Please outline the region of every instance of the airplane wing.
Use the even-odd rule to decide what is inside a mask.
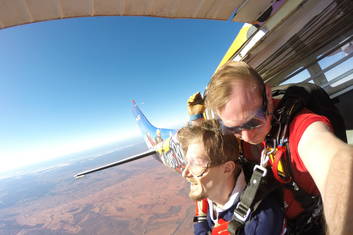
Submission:
[[[151,155],[157,160],[162,163],[166,166],[175,170],[179,173],[181,173],[185,165],[182,152],[181,147],[176,137],[177,130],[175,129],[157,128],[151,124],[137,105],[135,101],[133,100],[132,112],[142,135],[149,149],[148,151],[132,156],[123,159],[103,166],[78,173],[73,177],[80,178],[86,175],[112,167],[143,158]]]

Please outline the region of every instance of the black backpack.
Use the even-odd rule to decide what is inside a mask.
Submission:
[[[272,97],[277,98],[282,97],[281,100],[273,114],[274,116],[280,123],[274,122],[273,124],[278,126],[278,124],[282,125],[283,127],[291,122],[295,115],[305,107],[314,113],[325,116],[329,119],[333,127],[335,135],[343,141],[347,143],[346,130],[345,125],[342,116],[338,110],[335,105],[336,100],[332,100],[328,95],[324,89],[319,86],[315,84],[309,83],[300,83],[296,84],[292,84],[280,86],[273,88],[272,93]],[[276,132],[275,128],[271,128]]]

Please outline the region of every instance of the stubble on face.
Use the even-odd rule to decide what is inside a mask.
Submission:
[[[194,177],[193,177],[189,179],[188,180],[190,184],[189,198],[193,199],[194,200],[201,200],[207,198],[208,196],[203,187],[200,181]]]

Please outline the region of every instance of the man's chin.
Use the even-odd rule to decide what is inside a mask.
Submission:
[[[199,194],[198,195],[192,194],[190,192],[189,197],[191,199],[197,201],[207,198],[208,197],[203,196],[205,195]]]
[[[261,144],[265,138],[258,137],[256,138],[250,139],[246,141],[245,139],[245,143],[246,142],[253,145]]]
[[[262,141],[248,141],[248,143],[252,145],[256,145],[262,143]]]
[[[189,193],[189,198],[190,198],[197,201],[200,200],[207,198],[207,195],[201,190],[196,190],[192,191],[192,189]]]

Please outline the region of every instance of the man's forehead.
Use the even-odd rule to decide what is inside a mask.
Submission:
[[[235,93],[249,93],[253,94],[257,93],[259,94],[260,89],[259,85],[254,79],[249,77],[250,78],[236,79],[231,83],[232,90],[232,94]]]
[[[197,160],[207,160],[207,155],[205,150],[204,145],[201,140],[196,140],[198,141],[194,141],[189,144],[188,149],[186,154],[186,158],[190,160],[190,159]]]
[[[246,121],[253,116],[256,111],[262,103],[262,97],[260,93],[257,85],[253,82],[245,82],[241,80],[234,82],[232,88],[232,92],[227,103],[217,113],[222,120],[226,125],[237,125],[241,124]]]
[[[231,104],[232,106],[236,105],[240,106],[242,112],[243,111],[247,111],[248,109],[252,109],[252,104],[257,107],[257,102],[261,102],[262,100],[262,96],[260,90],[260,89],[257,83],[251,79],[247,80],[237,80],[233,81],[231,87],[231,91],[228,102],[226,104],[223,108],[224,109],[227,104]]]

